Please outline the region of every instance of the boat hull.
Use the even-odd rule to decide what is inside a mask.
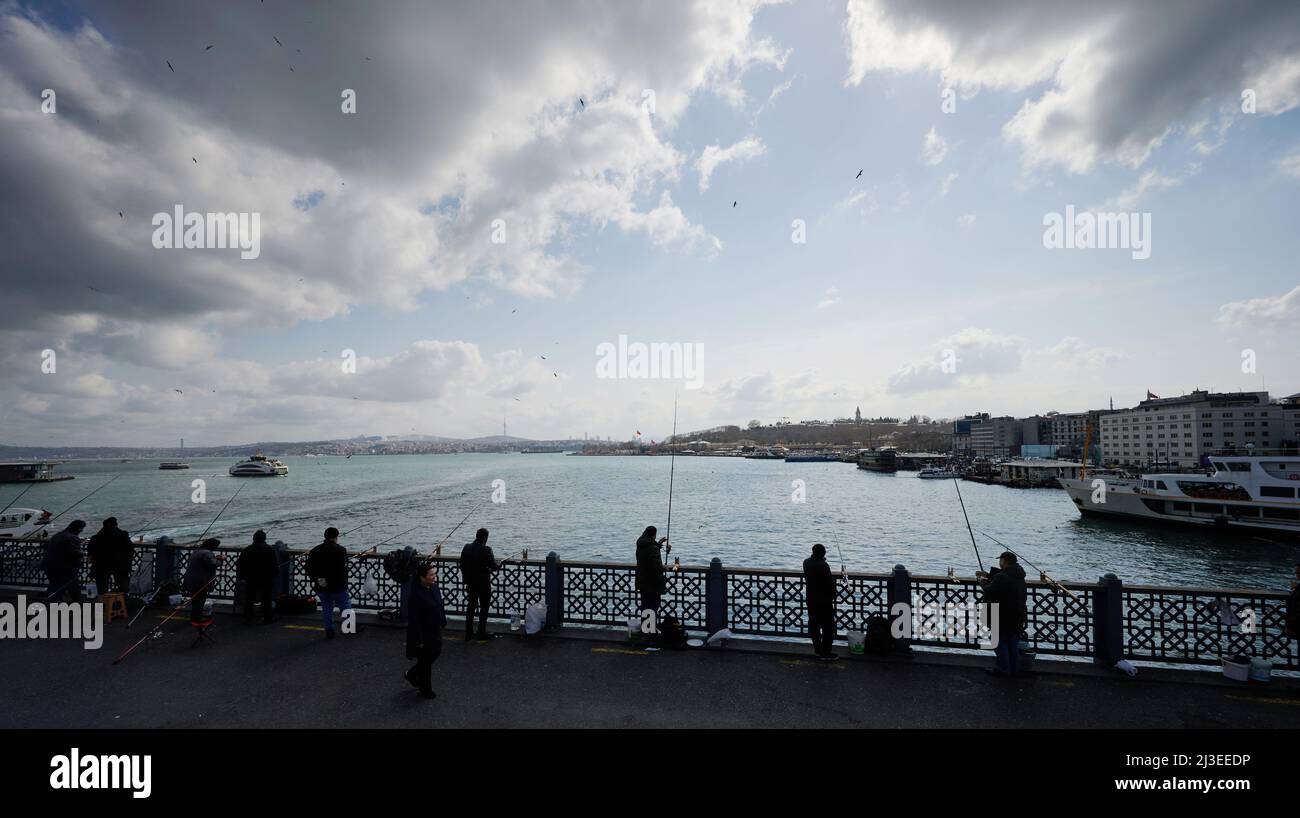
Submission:
[[[1058,481],[1080,513],[1085,516],[1119,518],[1136,520],[1155,525],[1260,533],[1291,538],[1300,538],[1300,525],[1283,521],[1274,521],[1261,518],[1247,519],[1231,514],[1235,507],[1242,511],[1255,507],[1248,503],[1228,503],[1219,500],[1211,504],[1224,508],[1225,513],[1199,515],[1163,513],[1154,509],[1164,507],[1161,503],[1169,502],[1168,498],[1141,494],[1135,481],[1108,481],[1103,503],[1093,501],[1095,488],[1091,479],[1074,479],[1062,478]]]

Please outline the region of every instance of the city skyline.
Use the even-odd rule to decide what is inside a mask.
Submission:
[[[1285,3],[1181,15],[1174,4],[1009,4],[971,16],[957,3],[619,4],[598,12],[391,3],[382,18],[346,6],[323,20],[308,4],[188,5],[45,3],[0,6],[0,111],[13,135],[0,169],[6,185],[0,231],[11,314],[0,332],[0,373],[12,396],[0,410],[0,443],[21,445],[313,439],[362,434],[481,436],[501,427],[532,440],[562,439],[577,429],[617,438],[669,436],[676,399],[681,430],[827,414],[826,406],[864,407],[864,414],[957,418],[978,410],[1022,416],[1137,404],[1132,395],[1267,389],[1277,397],[1300,391],[1300,288],[1294,269],[1294,215],[1300,202],[1300,10]],[[157,215],[259,214],[257,249],[175,249],[157,241]],[[696,371],[675,377],[603,376],[601,348],[626,340],[696,349]],[[1136,217],[1109,223],[1111,247],[1087,249],[1079,219],[1085,211]]]

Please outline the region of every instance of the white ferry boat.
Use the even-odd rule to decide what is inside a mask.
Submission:
[[[258,452],[247,459],[231,467],[228,473],[232,476],[283,476],[288,474],[288,468],[281,461],[270,459]]]
[[[1083,479],[1061,478],[1059,482],[1081,513],[1116,516],[1158,522],[1283,533],[1300,537],[1300,453],[1292,451],[1277,454],[1211,455],[1209,460],[1214,472],[1210,475],[1173,473],[1142,474],[1140,478],[1126,479],[1088,473]]]
[[[945,469],[934,467],[925,467],[920,469],[916,476],[921,479],[953,479],[959,477],[958,473]]]
[[[33,538],[43,538],[49,534],[47,523],[53,518],[51,512],[40,509],[24,508],[10,508],[0,515],[0,540],[9,540]]]

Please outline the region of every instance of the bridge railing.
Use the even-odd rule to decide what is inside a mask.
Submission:
[[[1027,616],[1021,646],[1044,655],[1087,657],[1108,665],[1121,658],[1185,664],[1216,664],[1224,657],[1264,658],[1279,668],[1300,669],[1296,640],[1284,635],[1287,595],[1281,592],[1126,585],[1110,574],[1093,584],[1027,582]],[[738,635],[802,639],[809,632],[803,573],[796,571],[723,566],[717,558],[708,566],[684,566],[667,572],[660,614],[677,617],[688,629],[710,632],[726,627]],[[508,619],[539,603],[546,606],[548,627],[580,625],[622,628],[639,616],[640,601],[633,565],[584,561],[566,562],[553,553],[544,560],[512,560],[494,576],[490,619]],[[981,641],[974,629],[939,631],[926,626],[947,611],[967,611],[983,602],[982,592],[974,579],[913,575],[898,565],[891,574],[850,572],[836,576],[836,631],[864,630],[869,619],[878,615],[895,622],[900,611],[908,612],[912,627],[896,645],[903,650],[918,646],[979,650]],[[349,591],[355,606],[362,609],[402,609],[405,591],[384,571],[380,555],[353,555],[349,560]],[[132,590],[140,593],[182,579],[191,547],[139,544],[133,557]],[[0,587],[18,590],[46,589],[47,581],[40,565],[44,547],[39,543],[0,543]],[[432,558],[449,615],[463,615],[466,608],[465,586],[456,557]],[[300,552],[277,546],[281,567],[276,593],[312,594]],[[238,590],[234,569],[238,549],[220,548],[224,560],[209,596],[218,600],[234,600]],[[88,562],[83,560],[79,580],[90,582]]]

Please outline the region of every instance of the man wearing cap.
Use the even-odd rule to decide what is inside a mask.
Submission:
[[[343,611],[350,610],[352,605],[348,592],[347,552],[338,542],[339,530],[329,526],[324,533],[324,541],[309,552],[306,562],[306,571],[317,593],[322,610],[326,639],[333,639],[335,635],[333,612],[336,605]]]
[[[65,593],[69,594],[74,602],[81,602],[80,591],[77,581],[77,574],[82,559],[80,534],[87,524],[81,520],[75,520],[44,544],[44,552],[41,567],[47,575],[49,585],[46,602],[61,602]]]
[[[221,541],[215,537],[204,540],[191,554],[182,581],[182,590],[191,596],[191,622],[204,622],[204,605],[217,575],[219,566],[225,559],[216,555],[216,550]]]
[[[839,658],[833,653],[832,646],[835,633],[835,581],[830,568],[825,559],[826,548],[820,543],[812,546],[812,555],[803,562],[810,634],[817,657],[824,661],[834,661]]]
[[[995,675],[1015,675],[1019,649],[1019,640],[1027,618],[1026,602],[1027,594],[1024,569],[1019,565],[1017,555],[1007,550],[999,556],[999,568],[990,572],[979,571],[975,573],[984,592],[985,603],[996,606],[998,641],[995,649],[996,659],[995,666],[988,671]]]
[[[236,573],[237,579],[244,582],[244,618],[246,623],[252,623],[254,616],[254,603],[261,603],[263,623],[270,624],[274,619],[272,605],[272,594],[275,580],[279,573],[279,562],[275,551],[267,542],[267,537],[264,531],[258,529],[253,536],[253,543],[242,550],[236,562]]]

